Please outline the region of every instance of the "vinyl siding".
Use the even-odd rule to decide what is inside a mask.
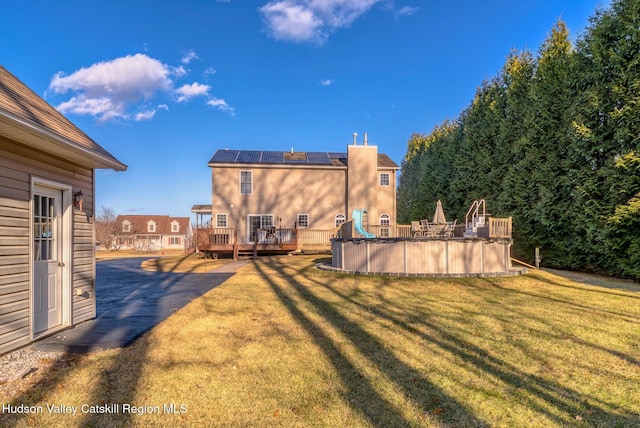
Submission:
[[[74,216],[73,235],[73,247],[74,251],[73,266],[72,293],[73,299],[72,308],[72,321],[74,325],[78,323],[92,318],[96,316],[95,295],[95,240],[93,224],[89,222],[87,215],[82,212],[76,211]],[[84,291],[82,295],[77,294],[77,290]]]
[[[29,201],[22,201],[0,196],[0,354],[29,343],[29,222]],[[0,170],[0,183],[5,183],[6,171]],[[6,194],[4,185],[0,185],[0,194]],[[10,181],[11,186],[16,184]]]
[[[30,215],[29,206],[31,186],[31,177],[49,180],[72,187],[73,191],[81,189],[83,193],[83,212],[74,209],[71,247],[74,253],[72,260],[72,320],[73,324],[95,317],[95,297],[94,293],[95,279],[94,228],[90,220],[93,215],[94,206],[93,199],[93,173],[91,169],[71,164],[63,160],[49,156],[0,137],[0,355],[30,342],[29,302],[30,286]],[[90,291],[82,296],[77,296],[75,292],[76,287]]]

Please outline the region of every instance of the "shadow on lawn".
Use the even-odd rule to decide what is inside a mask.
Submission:
[[[598,398],[564,386],[560,383],[526,372],[498,356],[490,349],[485,349],[465,339],[463,333],[457,333],[452,325],[434,321],[424,315],[424,308],[407,309],[394,307],[394,302],[386,301],[382,293],[377,296],[383,303],[373,307],[363,303],[355,295],[348,295],[340,290],[338,281],[320,281],[312,274],[302,272],[306,280],[328,291],[336,297],[367,311],[376,317],[388,321],[409,336],[430,343],[462,360],[469,365],[471,371],[485,373],[488,378],[495,378],[507,385],[518,397],[516,402],[546,417],[559,425],[570,423],[582,415],[593,424],[611,426],[636,426],[640,420],[639,416],[621,409],[617,410],[615,403],[604,402]],[[273,262],[268,266],[277,272],[300,297],[314,306],[337,329],[352,340],[357,348],[381,371],[392,380],[415,405],[432,414],[436,406],[431,399],[436,396],[441,398],[440,407],[448,406],[437,417],[443,424],[458,426],[481,426],[488,425],[453,397],[447,395],[414,368],[397,359],[394,354],[357,324],[338,312],[332,303],[322,298],[309,287],[303,285],[286,272],[286,266]],[[258,269],[293,315],[317,339],[319,344],[350,387],[348,398],[354,407],[363,412],[374,425],[406,424],[401,415],[365,380],[356,376],[357,371],[337,349],[287,296],[287,292],[270,279],[267,271],[257,264]],[[602,348],[603,350],[633,363],[638,362],[629,356]],[[374,400],[362,400],[359,391],[366,387]],[[384,414],[370,414],[367,409],[378,406],[384,408]],[[358,384],[349,383],[352,378],[360,379]],[[464,384],[467,379],[458,379],[457,383]],[[505,288],[505,294],[514,291]],[[382,423],[380,417],[388,418]]]
[[[301,298],[310,303],[333,327],[351,340],[351,344],[381,373],[403,391],[404,398],[411,402],[436,421],[446,419],[451,423],[461,426],[481,427],[489,425],[470,413],[463,405],[445,393],[442,389],[427,380],[420,371],[404,362],[358,324],[341,314],[332,303],[322,299],[296,280],[284,270],[284,266],[272,261],[266,269],[264,263],[256,263],[256,268],[291,314],[312,337],[339,374],[346,388],[345,397],[353,409],[362,414],[374,426],[384,427],[393,426],[409,426],[413,424],[377,389],[340,349],[339,345],[324,333],[321,327],[312,321],[298,305],[290,298],[289,293],[294,292]],[[278,276],[286,281],[286,287],[278,285],[269,270],[274,269]]]
[[[161,411],[164,403],[147,403],[135,401],[139,388],[138,384],[149,349],[147,340],[142,339],[135,347],[127,346],[155,325],[192,300],[198,297],[230,278],[233,273],[209,273],[205,274],[148,272],[140,268],[141,259],[119,259],[98,263],[96,279],[97,305],[97,318],[90,321],[92,327],[78,340],[83,346],[70,346],[70,354],[63,355],[60,360],[64,361],[75,353],[84,353],[101,349],[86,345],[86,339],[111,334],[118,336],[124,348],[109,362],[105,356],[106,366],[98,373],[94,373],[97,379],[86,403],[88,412],[82,413],[80,408],[77,415],[48,415],[46,405],[59,403],[42,402],[51,392],[64,387],[64,383],[73,378],[77,365],[62,365],[54,362],[50,371],[42,375],[42,380],[26,392],[12,401],[11,405],[44,406],[44,414],[49,417],[52,426],[130,426],[138,415],[124,412],[122,404],[160,406]],[[0,426],[15,426],[25,419],[28,426],[31,419],[29,414],[0,414]],[[105,290],[109,287],[118,287],[118,293],[110,293]],[[113,404],[120,404],[120,408],[108,407]],[[185,283],[195,282],[185,289]]]
[[[555,296],[550,296],[543,291],[539,294],[506,287],[502,285],[494,279],[485,278],[484,281],[488,286],[496,288],[505,295],[510,295],[517,294],[524,295],[533,300],[540,300],[542,305],[546,301],[550,301],[569,308],[574,309],[582,310],[586,313],[598,313],[604,318],[631,324],[640,324],[640,317],[635,317],[629,314],[603,309],[599,301],[591,305],[583,299],[580,298],[580,293],[601,293],[633,299],[638,298],[630,294],[611,293],[601,290],[572,286],[568,284],[558,283],[547,278],[534,275],[532,277],[539,281],[555,286],[564,287],[577,290],[573,300],[566,298],[562,298]],[[556,340],[571,340],[571,342],[590,348],[594,350],[604,352],[622,360],[640,366],[640,359],[626,353],[605,347],[596,343],[586,341],[570,333],[561,334],[557,333]],[[529,313],[527,316],[541,324],[545,324],[549,325],[554,323],[546,319],[540,317],[536,317]],[[560,325],[555,325],[556,329],[561,331],[566,326]],[[616,331],[609,331],[607,335],[615,335]],[[603,325],[601,329],[605,330],[608,326]],[[630,328],[637,328],[635,325]],[[631,306],[635,302],[630,302]]]

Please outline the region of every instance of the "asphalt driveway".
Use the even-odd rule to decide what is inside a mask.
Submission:
[[[201,274],[189,273],[169,273],[149,272],[142,269],[141,264],[146,258],[131,258],[108,260],[97,263],[96,293],[97,317],[94,319],[36,342],[31,346],[41,350],[80,353],[127,346],[145,332],[191,301],[219,285],[232,276],[238,268],[244,265],[247,261],[232,262],[222,266],[213,272]]]

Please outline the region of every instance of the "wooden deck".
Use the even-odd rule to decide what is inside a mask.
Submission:
[[[256,235],[263,238],[261,242],[243,244],[239,242],[236,228],[207,228],[197,230],[197,248],[208,257],[213,258],[219,255],[232,255],[234,260],[243,255],[255,256],[262,254],[286,254],[297,251],[302,251],[306,248],[311,248],[312,244],[320,245],[321,249],[330,250],[330,239],[331,231],[315,231],[295,229],[278,229],[277,232],[271,229],[262,234],[260,229]],[[317,235],[319,235],[315,240],[308,237],[311,235]],[[287,237],[286,241],[281,241],[280,237]]]

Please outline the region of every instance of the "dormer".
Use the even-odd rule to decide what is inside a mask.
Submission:
[[[171,231],[172,233],[176,233],[180,232],[180,225],[178,221],[176,220],[175,220],[171,222]]]
[[[157,228],[157,224],[153,220],[149,220],[147,223],[147,231],[153,233],[155,233]]]
[[[130,233],[131,231],[131,224],[128,220],[124,220],[122,223],[122,232],[125,233]]]

